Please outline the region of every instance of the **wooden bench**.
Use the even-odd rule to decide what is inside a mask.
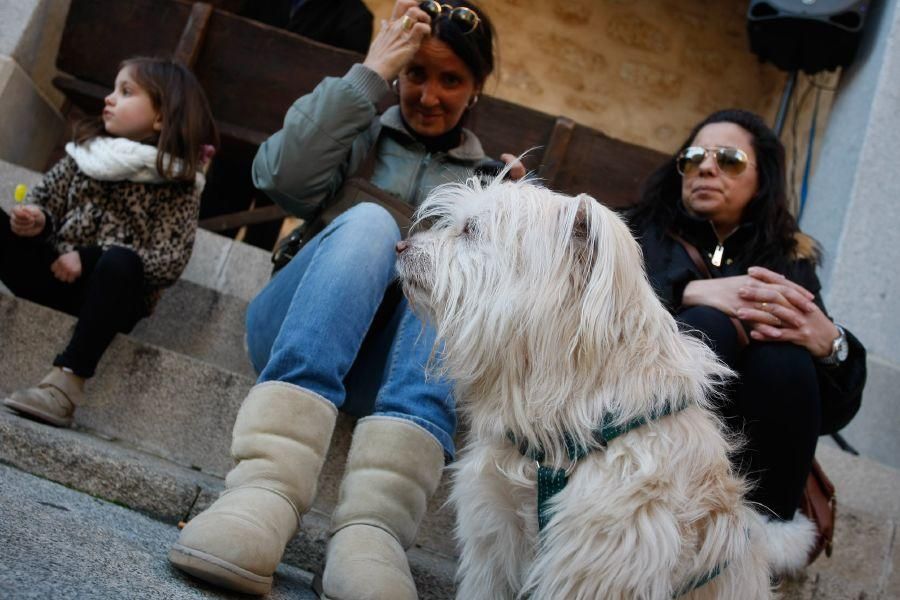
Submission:
[[[243,7],[243,0],[222,0],[206,3],[177,0],[72,0],[57,60],[61,74],[53,81],[73,105],[87,114],[98,114],[123,59],[133,56],[173,56],[191,67],[207,94],[223,138],[217,161],[227,161],[230,169],[245,169],[248,182],[250,164],[259,144],[280,128],[284,115],[296,98],[311,91],[325,76],[341,76],[353,63],[362,61],[362,55],[327,46],[286,31],[245,19],[227,11]],[[569,193],[587,192],[613,208],[634,203],[640,183],[665,157],[656,151],[616,140],[564,117],[556,117],[496,98],[482,97],[467,125],[477,133],[489,155],[496,156],[503,152],[519,153],[534,148],[526,160],[526,167],[536,171],[549,187]],[[204,220],[200,225],[215,231],[282,218],[284,214],[279,207],[270,206]],[[204,198],[204,202],[217,202],[217,198]]]

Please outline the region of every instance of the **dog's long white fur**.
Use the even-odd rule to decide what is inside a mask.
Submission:
[[[656,298],[644,272],[640,249],[621,219],[588,196],[568,197],[527,182],[482,184],[475,180],[438,187],[420,208],[409,244],[397,262],[408,298],[437,328],[442,369],[456,382],[456,398],[471,428],[460,460],[456,463],[451,501],[457,510],[460,556],[458,597],[469,599],[534,598],[669,598],[684,586],[718,568],[722,573],[684,598],[767,598],[771,594],[761,518],[742,501],[746,483],[732,472],[728,457],[734,446],[709,406],[719,386],[731,373],[700,340],[680,332],[673,319]],[[548,464],[569,467],[563,443],[565,433],[586,447],[596,446],[591,431],[607,417],[621,422],[672,412],[611,442],[606,450],[593,451],[574,468],[567,487],[552,499],[553,516],[543,532],[537,532],[535,466],[509,442],[508,433],[546,450]]]

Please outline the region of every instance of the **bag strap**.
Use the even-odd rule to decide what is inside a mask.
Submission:
[[[670,230],[666,233],[682,246],[704,278],[713,280],[713,276],[697,248],[681,236]],[[739,345],[742,349],[749,344],[749,339],[746,330],[740,320],[732,316],[730,319],[736,331]]]
[[[369,181],[374,173],[377,156],[377,150],[381,135],[382,128],[380,120],[376,120],[374,125],[370,129],[372,135],[373,141],[366,154],[356,171],[348,178],[360,178]]]
[[[712,279],[713,277],[710,271],[698,249],[692,244],[677,234],[669,230],[668,234],[671,238],[678,242],[685,250],[694,264],[706,279]]]

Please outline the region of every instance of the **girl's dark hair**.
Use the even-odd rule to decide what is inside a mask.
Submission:
[[[448,16],[449,12],[445,10],[433,23],[432,30],[435,37],[449,46],[453,51],[469,68],[473,74],[478,85],[482,85],[495,68],[495,60],[493,42],[495,31],[490,20],[484,12],[474,4],[466,0],[445,0],[441,3],[455,7],[465,7],[475,12],[478,16],[480,21],[478,25],[473,31],[466,33]]]
[[[156,164],[157,170],[168,179],[179,181],[193,181],[203,162],[203,145],[219,146],[218,133],[207,98],[195,76],[181,63],[163,58],[136,57],[122,61],[119,71],[129,67],[131,76],[140,87],[147,92],[154,109],[160,113],[162,120],[161,132],[152,141],[158,148]],[[75,127],[74,140],[78,145],[99,136],[107,136],[102,117],[94,117],[80,122]],[[175,159],[180,161],[180,169],[176,167]]]
[[[664,231],[675,227],[678,206],[681,201],[682,177],[677,171],[676,160],[681,151],[690,145],[704,126],[714,123],[734,123],[750,134],[756,158],[758,190],[744,210],[743,221],[755,223],[754,233],[742,254],[756,264],[783,273],[795,256],[799,226],[787,207],[787,195],[784,147],[776,134],[758,115],[742,109],[726,109],[711,114],[694,127],[687,138],[674,155],[649,176],[642,186],[639,204],[630,212],[630,220],[638,230],[651,223]],[[819,258],[817,250],[815,259]]]

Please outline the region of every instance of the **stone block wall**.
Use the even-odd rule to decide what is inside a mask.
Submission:
[[[689,2],[670,0],[482,0],[479,5],[491,16],[499,37],[500,76],[488,84],[487,93],[552,114],[561,114],[622,140],[668,152],[677,147],[695,123],[716,109],[732,106],[747,108],[773,119],[786,75],[770,65],[762,65],[750,51],[746,31],[747,1]],[[365,0],[378,21],[389,17],[394,0]]]
[[[55,60],[62,30],[69,4],[68,0],[0,0],[0,116],[0,158],[32,169],[43,170],[51,150],[65,131],[65,122],[58,109],[64,98],[53,87],[51,81],[55,73]]]

